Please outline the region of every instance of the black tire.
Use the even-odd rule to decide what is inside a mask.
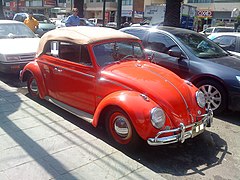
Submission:
[[[37,99],[35,98],[39,98],[39,91],[37,82],[33,75],[31,75],[28,77],[27,84],[28,91],[31,97]]]
[[[227,94],[223,86],[219,82],[212,80],[203,80],[195,84],[205,95],[206,100],[209,104],[215,114],[220,114],[224,112],[226,110],[227,106]]]
[[[107,113],[105,121],[105,126],[108,134],[111,140],[115,144],[122,145],[120,146],[135,148],[136,146],[137,148],[140,143],[140,138],[135,129],[130,119],[126,113],[121,109],[117,107],[114,107]],[[115,126],[118,126],[116,125],[122,126],[122,130],[122,132],[117,132]],[[123,127],[127,127],[127,133],[126,130],[124,128]],[[117,127],[120,128],[121,128],[121,127]]]

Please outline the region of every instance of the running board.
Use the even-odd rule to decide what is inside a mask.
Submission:
[[[63,109],[86,121],[90,123],[94,122],[93,121],[93,115],[90,114],[75,108],[61,102],[51,97],[47,96],[44,99],[50,102]]]

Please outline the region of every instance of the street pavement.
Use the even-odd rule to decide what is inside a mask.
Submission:
[[[95,179],[99,180],[102,179],[155,179],[160,180],[165,178],[136,161],[102,140],[78,126],[66,120],[62,117],[42,106],[38,103],[18,92],[17,88],[11,87],[0,81],[0,180],[37,180],[54,179],[67,180],[86,179],[90,180]]]
[[[0,83],[0,180],[46,180],[50,179],[63,180],[92,180],[96,179],[125,180],[160,180],[164,179],[179,180],[193,180],[197,179],[222,180],[239,180],[240,174],[240,112],[236,113],[230,112],[219,117],[214,118],[213,126],[207,129],[205,133],[192,139],[187,140],[186,142],[167,146],[153,147],[143,147],[138,150],[123,149],[110,143],[103,128],[95,128],[90,124],[72,115],[52,104],[46,101],[40,100],[33,100],[26,96],[26,90],[25,85],[21,88],[16,88],[15,85],[21,86],[21,83],[17,83],[12,87],[4,83],[1,78]]]

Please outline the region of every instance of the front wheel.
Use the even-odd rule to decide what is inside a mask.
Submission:
[[[39,96],[39,91],[37,82],[33,75],[32,75],[28,78],[27,83],[28,91],[31,97],[36,98],[40,97]]]
[[[215,81],[211,80],[204,80],[197,83],[196,84],[196,85],[199,89],[200,90],[204,93],[206,99],[207,105],[208,106],[213,110],[214,114],[219,114],[223,112],[226,108],[227,102],[226,94],[227,95],[221,84]]]
[[[139,142],[139,137],[134,128],[128,116],[122,109],[118,108],[113,108],[108,112],[105,123],[106,129],[110,138],[119,144],[124,145],[134,146],[138,144]]]

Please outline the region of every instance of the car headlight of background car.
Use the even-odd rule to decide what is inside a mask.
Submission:
[[[6,62],[6,58],[5,55],[1,54],[0,55],[0,61],[2,62]]]
[[[165,123],[166,117],[164,112],[161,108],[157,107],[156,107],[152,109],[151,112],[151,120],[152,124],[154,127],[159,129],[162,128]]]
[[[206,100],[203,92],[199,90],[196,92],[196,96],[197,104],[202,108],[204,108],[206,104]]]

